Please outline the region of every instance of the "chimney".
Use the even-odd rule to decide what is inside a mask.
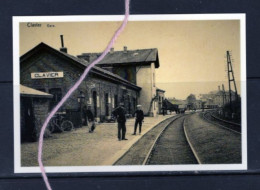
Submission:
[[[64,48],[63,35],[60,35],[61,41],[61,46],[60,51],[63,51],[61,52],[67,53],[67,48],[65,46]]]
[[[127,53],[127,46],[124,46],[124,53]]]
[[[114,47],[110,48],[110,52],[111,54],[114,53],[114,48],[112,48]]]

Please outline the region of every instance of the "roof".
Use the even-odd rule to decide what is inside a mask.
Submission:
[[[28,87],[23,85],[20,85],[20,92],[21,96],[26,97],[31,97],[46,98],[51,98],[54,96],[52,95],[47,93],[31,88]]]
[[[109,65],[114,64],[112,65],[118,64],[123,65],[121,64],[127,65],[132,64],[130,65],[137,64],[149,64],[153,62],[155,63],[155,68],[159,68],[158,48],[153,48],[151,49],[141,49],[133,50],[117,51],[109,52],[105,57],[98,65]],[[79,58],[84,59],[89,62],[91,62],[98,57],[101,53],[81,53],[83,54],[76,56]]]
[[[41,49],[46,49],[51,51],[57,54],[67,58],[71,60],[82,67],[82,69],[85,69],[90,63],[82,59],[76,57],[64,52],[58,50],[42,42],[36,46],[26,53],[20,57],[20,62],[22,62],[28,58],[32,54],[37,52]],[[141,87],[138,86],[121,77],[120,76],[101,68],[96,66],[94,66],[91,70],[90,72],[107,78],[113,79],[113,80],[129,86],[135,89],[140,90],[141,90]]]

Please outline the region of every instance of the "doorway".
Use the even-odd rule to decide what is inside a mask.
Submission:
[[[24,120],[21,127],[21,138],[22,142],[27,141],[35,141],[36,135],[35,127],[34,122],[34,116],[32,104],[32,99],[30,98],[22,98],[21,101],[21,117],[25,119]]]
[[[93,91],[92,95],[93,101],[94,113],[94,117],[97,117],[97,95],[96,91]]]
[[[105,93],[105,116],[109,116],[109,99],[108,101],[109,98],[108,93]]]

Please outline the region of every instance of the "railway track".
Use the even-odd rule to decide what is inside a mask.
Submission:
[[[147,155],[147,159],[143,161],[143,165],[167,165],[172,164],[170,165],[177,164],[201,164],[200,160],[197,155],[195,150],[190,142],[185,129],[185,122],[186,116],[182,116],[177,119],[173,122],[172,122],[167,126],[165,128],[158,136],[158,137],[151,148]]]
[[[218,126],[226,129],[231,131],[235,133],[241,134],[241,125],[239,124],[224,120],[217,117],[213,115],[213,112],[204,112],[206,113],[202,113],[202,115],[205,120]]]
[[[188,138],[187,134],[185,130],[185,119],[187,115],[180,115],[163,122],[147,133],[128,150],[114,165],[158,165],[163,164],[167,165],[172,164],[199,164],[201,163],[197,155]]]

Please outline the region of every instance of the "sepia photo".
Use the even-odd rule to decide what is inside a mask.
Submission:
[[[247,169],[246,108],[245,14],[225,14],[213,15],[204,15],[132,15],[126,28],[104,59],[94,66],[79,87],[55,114],[44,133],[43,162],[47,172],[98,172],[155,171],[242,170]],[[58,17],[13,17],[14,58],[14,131],[15,173],[35,173],[40,172],[37,159],[39,133],[47,116],[67,92],[77,81],[85,69],[101,55],[115,31],[121,24],[123,16],[62,16]]]

